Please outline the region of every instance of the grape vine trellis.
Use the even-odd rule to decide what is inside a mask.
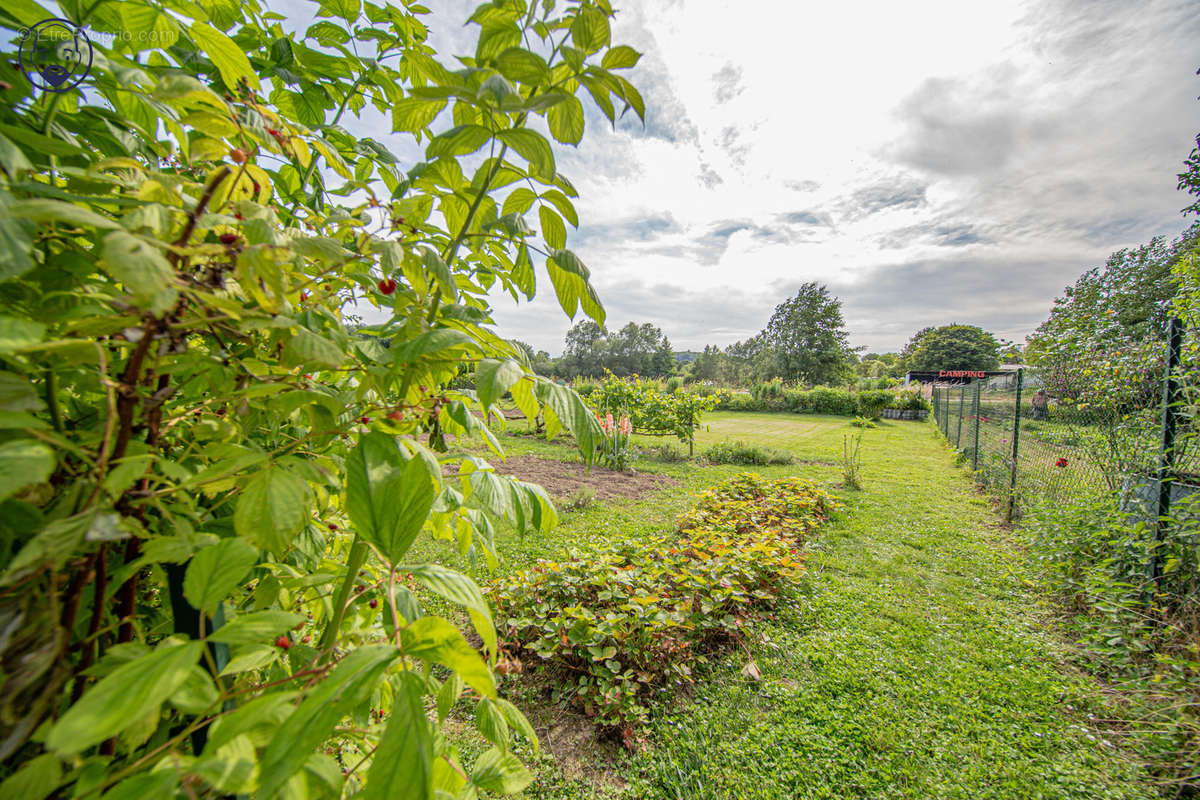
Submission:
[[[0,61],[0,624],[0,795],[125,798],[158,796],[463,797],[519,791],[531,778],[511,749],[512,731],[537,744],[527,720],[495,692],[495,633],[488,604],[468,576],[405,556],[422,533],[491,562],[494,517],[523,529],[553,526],[556,512],[540,488],[502,477],[483,459],[438,457],[443,434],[482,436],[498,454],[500,446],[470,407],[486,412],[508,391],[528,416],[544,413],[549,435],[568,428],[590,461],[600,431],[577,394],[533,374],[522,351],[492,331],[488,290],[533,298],[537,253],[564,312],[604,319],[586,267],[566,247],[566,223],[578,224],[570,181],[557,171],[553,145],[530,123],[542,117],[553,139],[575,145],[583,135],[585,94],[609,120],[643,101],[619,70],[636,65],[636,51],[611,44],[607,0],[484,3],[474,13],[477,49],[450,68],[427,43],[421,5],[320,0],[318,22],[298,37],[255,0],[61,0],[57,8],[16,0],[0,9],[7,35],[56,15],[114,38],[98,38],[85,92],[37,94],[8,58]],[[343,124],[369,105],[390,116],[393,132],[424,146],[424,160],[404,168],[385,143],[352,134]],[[437,729],[464,692],[490,749],[467,765]],[[423,613],[411,588],[418,585],[464,608],[484,647],[481,656],[449,620]],[[367,302],[388,312],[385,323],[348,330],[342,307]],[[475,392],[445,389],[464,359],[476,365]],[[446,461],[457,462],[457,478],[442,478]],[[536,205],[540,237],[525,220]]]

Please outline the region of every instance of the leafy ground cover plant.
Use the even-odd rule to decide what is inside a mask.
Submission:
[[[785,465],[793,463],[794,459],[789,453],[772,448],[740,441],[722,441],[707,448],[702,455],[711,464],[736,464],[750,466]]]
[[[745,637],[745,623],[756,615],[769,612],[803,571],[801,547],[807,537],[840,504],[813,483],[790,478],[771,481],[744,473],[704,493],[679,522],[677,535],[588,553],[572,552],[563,560],[537,562],[532,568],[498,582],[489,592],[496,605],[501,645],[509,661],[549,671],[555,679],[554,699],[576,706],[622,736],[628,747],[650,714],[649,701],[656,692],[688,683],[716,646]]]
[[[533,297],[537,253],[563,310],[604,320],[585,265],[564,246],[576,191],[555,166],[554,147],[529,123],[541,116],[555,140],[575,144],[583,133],[585,92],[611,121],[621,106],[643,114],[638,91],[615,71],[635,65],[638,53],[610,43],[608,2],[552,4],[483,3],[470,18],[479,35],[475,50],[448,67],[428,45],[419,7],[321,1],[316,25],[297,35],[258,3],[64,3],[55,11],[26,0],[0,9],[0,25],[12,32],[52,16],[122,36],[93,39],[94,57],[85,93],[36,94],[8,58],[0,61],[0,615],[4,694],[0,719],[0,796],[125,798],[158,796],[463,797],[519,791],[530,775],[510,751],[510,730],[535,740],[525,717],[495,694],[495,625],[478,586],[462,573],[408,558],[415,539],[430,535],[481,561],[493,561],[491,514],[525,531],[555,525],[555,509],[539,487],[499,476],[481,457],[440,458],[446,435],[482,437],[498,453],[500,447],[480,419],[508,391],[528,417],[543,413],[548,434],[570,429],[585,460],[592,460],[600,429],[577,395],[533,374],[521,350],[492,331],[488,290]],[[465,765],[437,728],[464,692],[492,749]],[[351,134],[342,123],[369,106],[389,117],[393,133],[424,149],[421,161],[404,166],[385,143]],[[423,613],[412,592],[417,585],[463,608],[483,645],[481,655],[447,619]],[[343,308],[358,303],[383,309],[386,322],[349,329]],[[474,391],[451,389],[464,363],[474,372]],[[540,238],[525,220],[536,206]]]

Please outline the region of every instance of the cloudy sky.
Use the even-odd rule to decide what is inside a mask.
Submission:
[[[559,154],[559,168],[579,189],[580,228],[569,232],[568,244],[588,265],[614,328],[630,320],[658,323],[678,350],[728,344],[760,331],[775,307],[805,281],[818,280],[841,298],[852,343],[873,350],[897,350],[920,326],[969,322],[1019,342],[1046,316],[1052,300],[1085,269],[1102,263],[1110,252],[1161,235],[1175,237],[1185,226],[1176,177],[1200,127],[1200,0],[1050,0],[1043,2],[928,0],[840,3],[691,0],[613,0],[619,10],[612,37],[645,53],[629,76],[647,100],[645,127],[630,113],[613,128],[593,109],[582,144]],[[547,282],[531,305],[498,295],[496,317],[504,334],[558,354],[569,326]],[[433,41],[445,55],[472,51],[474,28],[461,27],[474,4],[444,1],[429,19]]]

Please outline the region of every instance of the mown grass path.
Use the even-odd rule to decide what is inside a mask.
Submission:
[[[667,698],[657,710],[644,747],[630,756],[616,748],[588,747],[541,759],[525,796],[542,800],[777,800],[870,798],[874,800],[1019,800],[1145,798],[1156,796],[1137,765],[1093,728],[1088,715],[1105,716],[1098,685],[1069,668],[1065,645],[1044,616],[1032,579],[1032,555],[1022,550],[929,424],[888,421],[863,434],[864,491],[840,489],[843,436],[858,433],[845,418],[778,414],[714,413],[697,436],[697,454],[715,441],[738,439],[788,450],[804,463],[755,470],[771,478],[795,473],[831,487],[846,502],[847,509],[821,529],[809,546],[809,571],[796,600],[773,620],[756,625],[748,651],[732,650],[683,697]],[[669,473],[681,484],[638,501],[614,500],[564,515],[562,524],[546,536],[501,535],[497,543],[505,573],[575,546],[581,550],[668,531],[696,493],[744,468],[644,462],[638,468]],[[570,446],[505,436],[509,452],[570,459]],[[741,675],[750,657],[762,673],[759,681]]]

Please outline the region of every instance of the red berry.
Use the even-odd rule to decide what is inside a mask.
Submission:
[[[272,128],[268,128],[268,133],[273,137],[278,137],[281,135],[280,131]]]
[[[290,639],[285,635],[280,635],[274,642],[275,646],[285,650],[289,648],[292,644]]]
[[[241,212],[235,212],[234,217],[240,221],[245,219]]]
[[[362,416],[361,418],[360,416],[360,423],[366,425],[364,424],[369,424],[371,420],[370,417],[366,416]]]
[[[371,599],[369,602],[369,606],[373,609],[377,608],[378,606],[378,600],[376,599]]]
[[[238,235],[233,233],[224,233],[218,237],[220,242],[225,245],[233,245],[239,241]]]
[[[230,157],[236,164],[244,164],[247,160],[247,152],[240,148],[235,148],[230,151]]]
[[[339,527],[336,523],[329,523],[328,527],[332,531],[336,531],[340,528]]]
[[[378,287],[381,293],[385,295],[389,295],[393,294],[397,286],[396,281],[392,279],[386,279],[378,281]]]
[[[300,297],[301,302],[308,300],[308,296],[307,292],[301,292]]]
[[[256,195],[260,193],[261,189],[260,185],[257,181],[253,181],[253,193]]]
[[[302,643],[306,644],[310,642],[310,638],[312,638],[308,635],[306,635],[302,637]]]
[[[397,409],[389,413],[387,416],[388,419],[396,421],[403,419],[403,412]]]

